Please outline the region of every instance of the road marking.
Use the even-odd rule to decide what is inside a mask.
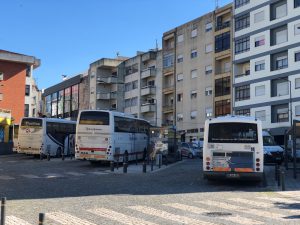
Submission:
[[[71,215],[67,213],[61,212],[52,212],[50,213],[46,213],[46,218],[50,218],[50,219],[55,221],[61,224],[66,225],[75,225],[73,224],[80,225],[97,225],[95,224],[90,222]]]
[[[240,212],[248,214],[253,214],[251,215],[259,216],[267,218],[274,220],[274,219],[284,221],[289,221],[286,219],[284,219],[285,215],[277,213],[273,213],[268,211],[266,211],[259,209],[251,209],[251,208],[234,205],[233,205],[226,203],[213,201],[207,200],[205,201],[196,201],[199,203],[217,207],[222,208],[227,210],[231,210]]]
[[[184,216],[182,216],[166,212],[166,211],[161,210],[157,210],[157,209],[145,206],[130,206],[129,208],[133,209],[148,215],[159,217],[164,219],[173,221],[177,222],[181,224],[200,225],[216,225],[213,223],[207,222],[198,220]]]
[[[237,215],[227,215],[223,217],[220,217],[220,219],[230,221],[234,223],[235,224],[242,224],[246,225],[259,224],[264,224],[263,222],[254,220]],[[182,204],[176,203],[172,203],[174,204],[166,204],[164,205],[169,206],[178,209],[190,212],[197,214],[210,213],[212,213],[212,211],[208,210],[193,206],[190,206]],[[204,215],[202,216],[206,216],[208,215]]]
[[[63,175],[54,173],[47,173],[43,175],[47,176],[45,178],[49,179],[54,178],[60,178],[65,177]]]
[[[94,172],[88,172],[95,175],[104,175],[109,173],[96,171]]]
[[[24,175],[20,175],[23,177],[33,179],[41,178],[41,177],[31,174],[22,174]]]
[[[75,172],[65,172],[65,174],[75,176],[83,176],[86,174]]]
[[[235,201],[234,202],[246,204],[254,206],[260,208],[273,208],[274,206],[274,204],[263,202],[259,202],[246,199],[236,198],[232,199],[228,199],[231,201]]]
[[[21,219],[14,216],[6,216],[5,223],[7,225],[31,225],[31,224]]]
[[[98,209],[93,209],[87,210],[87,211],[100,216],[103,217],[116,221],[123,224],[130,225],[134,224],[143,225],[158,225],[155,223],[149,222],[142,219],[137,218],[120,213],[115,211],[104,208],[96,208]]]
[[[0,175],[0,179],[3,180],[12,180],[16,178],[10,176],[4,175]]]

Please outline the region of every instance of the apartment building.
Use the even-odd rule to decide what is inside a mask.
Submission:
[[[76,120],[78,115],[79,110],[88,109],[89,105],[89,80],[88,73],[84,73],[68,78],[64,78],[63,81],[44,90],[42,95],[43,101],[43,115],[54,118],[63,118],[72,120]]]
[[[161,126],[162,116],[161,110],[162,106],[161,96],[162,90],[162,51],[155,49],[147,52],[137,52],[137,55],[133,57],[126,60],[119,65],[119,69],[120,77],[124,77],[124,112],[146,120],[150,122],[154,126]]]
[[[269,130],[281,145],[283,142],[283,135],[285,131],[291,124],[293,119],[300,119],[300,28],[300,0],[281,0],[271,1],[249,0],[235,0],[234,11],[235,30],[234,39],[234,102],[233,106],[236,115],[251,115],[262,120],[263,128]]]
[[[214,38],[215,42],[214,55],[214,63],[212,67],[205,68],[205,73],[212,73],[214,74],[213,78],[214,88],[213,94],[214,98],[213,102],[214,104],[214,109],[213,113],[215,117],[227,115],[232,113],[232,102],[231,98],[232,94],[232,55],[232,28],[232,18],[233,12],[232,3],[225,6],[214,10]]]
[[[122,112],[124,107],[124,103],[123,99],[124,97],[123,90],[124,80],[122,72],[118,72],[120,63],[127,59],[123,57],[119,57],[115,59],[103,58],[92,63],[91,62],[89,70],[90,90],[89,109],[116,110]]]
[[[214,48],[215,31],[213,30],[214,26],[214,13],[211,12],[207,14],[164,33],[162,38],[163,48],[163,70],[162,87],[163,125],[176,127],[177,133],[181,135],[181,141],[190,141],[194,139],[203,138],[204,124],[206,119],[213,116],[213,86]]]

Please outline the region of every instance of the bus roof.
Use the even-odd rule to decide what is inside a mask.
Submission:
[[[206,120],[210,123],[212,123],[217,122],[215,123],[222,122],[255,122],[255,123],[259,121],[261,121],[255,118],[256,117],[244,116],[229,115],[227,116],[223,116],[215,118],[213,118]]]
[[[50,122],[54,122],[63,123],[61,122],[66,123],[71,123],[76,124],[76,121],[69,120],[65,119],[55,118],[50,118],[44,117],[46,118],[29,117],[23,117],[22,120],[25,119],[39,119],[44,120]]]

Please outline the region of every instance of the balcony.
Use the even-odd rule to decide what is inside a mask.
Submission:
[[[118,83],[117,79],[118,78],[114,76],[106,77],[99,77],[98,75],[97,79],[97,83],[100,84],[114,84]]]
[[[153,60],[156,59],[156,52],[151,52],[153,51],[146,53],[142,55],[142,62],[145,62],[149,60]]]
[[[104,93],[97,93],[97,100],[105,100],[116,99],[117,97],[117,93],[115,92],[108,92]]]
[[[222,30],[223,29],[231,27],[230,26],[230,21],[227,21],[218,25],[216,25],[215,30],[216,31]]]
[[[164,105],[163,108],[163,113],[168,113],[173,112],[174,105],[170,104],[171,105]]]
[[[239,74],[235,75],[235,78],[241,78],[239,77],[249,76],[250,74],[250,70],[249,70],[245,71],[245,73],[241,74]]]
[[[156,93],[156,89],[155,86],[144,86],[146,87],[142,87],[141,90],[141,94],[142,96],[154,94]]]
[[[156,75],[156,69],[152,69],[154,68],[150,69],[147,69],[141,72],[141,76],[142,80],[144,78],[152,77]]]
[[[165,85],[163,88],[163,93],[166,94],[173,93],[174,91],[175,86],[173,85]]]
[[[154,112],[156,111],[156,107],[155,103],[145,103],[141,105],[141,112],[144,113],[150,112]]]

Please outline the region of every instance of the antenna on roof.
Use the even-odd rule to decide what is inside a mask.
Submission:
[[[118,57],[119,57],[120,54],[118,50],[116,53],[117,58]]]
[[[67,75],[62,75],[61,74],[62,78],[63,81],[67,79]]]
[[[156,50],[158,50],[158,42],[156,38]]]
[[[219,1],[217,0],[215,0],[215,9],[218,9],[219,7]]]

